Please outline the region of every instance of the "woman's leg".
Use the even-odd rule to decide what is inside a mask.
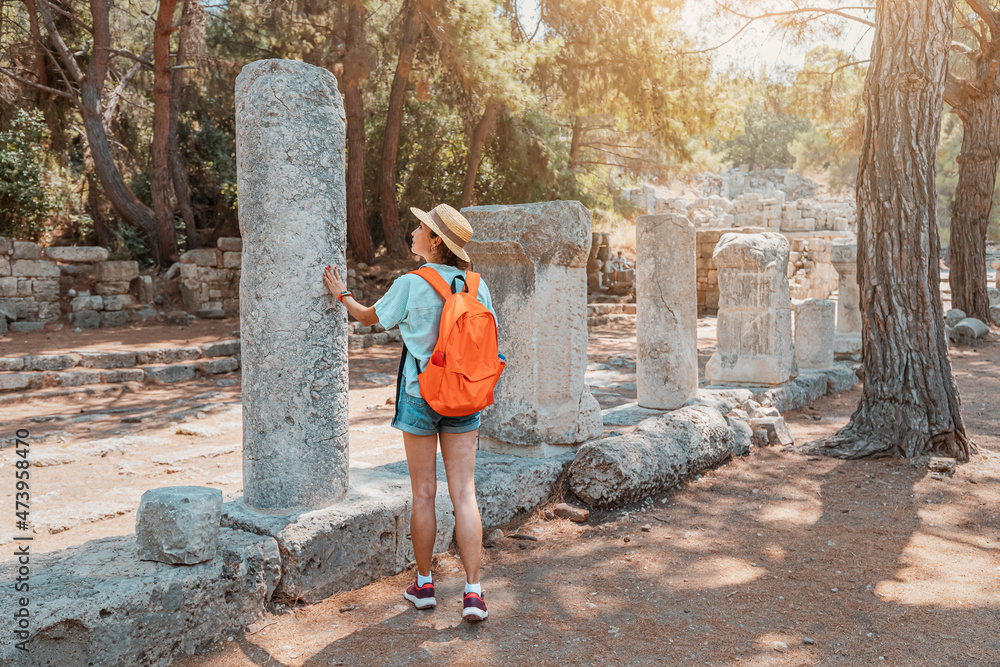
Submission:
[[[476,497],[474,480],[477,430],[463,433],[440,433],[440,444],[448,482],[449,494],[453,504],[456,523],[455,533],[468,583],[478,584],[481,559],[482,537],[482,523]]]
[[[436,516],[435,512],[437,435],[421,436],[403,432],[403,438],[411,483],[412,501],[410,528],[411,540],[419,573],[424,576],[430,575],[433,550],[436,534]]]

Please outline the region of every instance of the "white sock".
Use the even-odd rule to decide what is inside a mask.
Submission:
[[[427,576],[421,575],[418,569],[417,576],[417,586],[419,587],[424,585],[428,583],[432,583],[432,572],[429,572]]]
[[[465,587],[465,595],[471,592],[477,594],[481,596],[482,594],[481,584],[478,583],[474,584],[466,582]]]

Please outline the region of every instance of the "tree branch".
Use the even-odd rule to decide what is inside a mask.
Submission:
[[[701,50],[681,52],[680,55],[693,55],[705,53],[716,50],[730,43],[754,22],[763,19],[781,17],[807,13],[812,13],[821,15],[834,15],[849,20],[855,21],[871,27],[875,27],[874,22],[848,13],[842,10],[851,10],[872,11],[874,7],[860,6],[845,7],[840,9],[818,8],[803,8],[774,12],[770,12],[755,16],[743,15],[715,0],[717,4],[725,10],[747,21],[744,25],[737,30],[730,38],[718,45]]]
[[[36,89],[51,94],[67,98],[76,101],[76,97],[72,94],[37,83],[25,78],[21,77],[5,68],[0,67],[0,72],[12,79]]]
[[[46,5],[50,9],[68,18],[73,22],[88,32],[93,33],[93,29],[74,14],[56,4],[52,3],[47,0],[37,0],[41,3]]]
[[[49,3],[43,1],[38,4],[38,8],[43,20],[51,42],[63,61],[64,67],[58,68],[61,70],[66,69],[76,83],[79,83],[83,77],[83,73],[73,54],[70,51],[59,33],[51,12],[49,9]]]
[[[128,72],[126,73],[110,96],[104,111],[103,118],[104,124],[106,128],[109,126],[117,107],[119,101],[125,89],[138,72],[142,66],[142,62],[135,62]]]
[[[990,31],[992,39],[996,39],[1000,30],[1000,14],[990,6],[990,4],[981,0],[966,0],[966,2],[973,11],[981,17],[988,27]]]
[[[150,70],[153,69],[153,63],[146,58],[137,55],[126,49],[115,49],[104,47],[98,47],[109,52],[109,56],[120,56],[128,58]]]

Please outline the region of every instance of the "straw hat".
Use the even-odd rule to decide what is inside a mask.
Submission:
[[[440,204],[427,213],[411,206],[410,211],[440,237],[451,251],[463,261],[471,261],[463,248],[473,235],[473,229],[465,217],[457,210],[446,204]]]

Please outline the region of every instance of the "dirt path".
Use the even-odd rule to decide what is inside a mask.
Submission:
[[[439,557],[435,567],[439,604],[435,611],[415,612],[400,596],[414,576],[412,570],[307,607],[281,610],[262,624],[176,664],[181,667],[455,664],[514,665],[888,665],[1000,666],[1000,437],[997,433],[1000,394],[1000,347],[993,333],[989,343],[954,353],[954,366],[964,399],[967,427],[983,451],[952,478],[936,479],[924,467],[896,459],[844,462],[771,449],[730,462],[666,494],[617,512],[595,514],[586,525],[544,518],[541,510],[507,531],[535,536],[538,541],[505,538],[485,551],[484,584],[491,617],[479,626],[460,623],[461,566],[454,554]],[[798,443],[833,432],[847,421],[860,395],[857,389],[786,415]],[[619,335],[601,330],[592,339]]]
[[[734,460],[668,493],[622,511],[595,514],[586,525],[545,519],[541,510],[505,531],[530,535],[539,541],[505,538],[485,550],[484,583],[492,617],[479,627],[460,623],[461,562],[452,554],[440,556],[435,567],[440,608],[417,614],[400,597],[413,576],[412,570],[307,607],[283,608],[249,632],[175,664],[182,667],[447,664],[628,665],[1000,665],[1000,434],[1000,344],[995,333],[977,349],[960,348],[952,353],[968,426],[983,452],[951,478],[935,479],[923,468],[898,460],[843,462],[770,449]],[[61,419],[28,422],[42,441],[32,452],[74,459],[38,469],[35,507],[50,523],[35,539],[39,552],[132,531],[138,498],[147,487],[205,483],[235,494],[241,487],[241,415],[239,375],[229,387],[208,379],[158,386],[130,386],[104,397],[61,397],[2,407],[2,428],[57,414]],[[387,426],[398,346],[352,351],[350,390],[352,463],[374,465],[403,457],[398,435]],[[588,382],[604,408],[634,400],[634,329],[612,325],[591,331]],[[799,443],[833,432],[847,420],[858,399],[858,389],[785,414]],[[113,338],[84,332],[87,338],[14,342],[34,351],[54,352],[83,347],[100,348]],[[173,333],[177,345],[228,337],[235,326],[225,322]],[[714,322],[703,319],[698,333],[702,367],[714,340]],[[152,346],[170,332],[144,332],[130,343]],[[121,410],[139,409],[143,421],[123,423]],[[7,475],[0,490],[10,500]]]

